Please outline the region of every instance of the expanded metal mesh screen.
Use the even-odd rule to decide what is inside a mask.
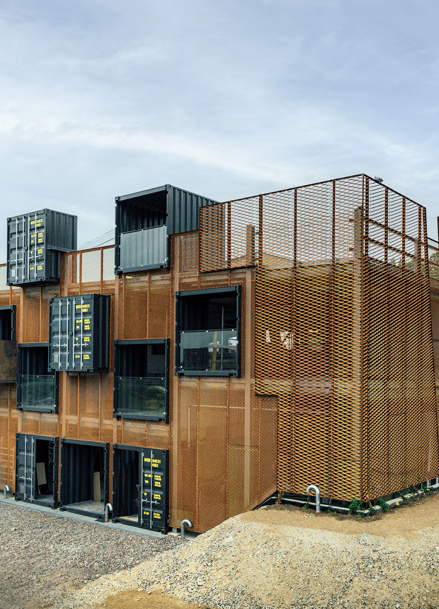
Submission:
[[[283,491],[304,493],[309,483],[317,484],[324,496],[347,501],[356,498],[367,501],[438,476],[438,443],[431,326],[427,243],[425,210],[417,204],[364,175],[346,178],[203,208],[200,217],[200,272],[207,272],[256,265],[256,344],[255,361],[256,393],[260,396],[277,396],[279,405],[278,432],[278,488]]]

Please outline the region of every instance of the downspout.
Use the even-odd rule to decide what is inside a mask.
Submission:
[[[5,485],[4,488],[4,499],[7,499],[7,493],[10,492],[10,487],[7,485]]]

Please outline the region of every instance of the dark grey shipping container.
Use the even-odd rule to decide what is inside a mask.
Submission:
[[[60,509],[80,514],[87,514],[100,519],[104,519],[105,506],[109,500],[109,443],[79,441],[61,438],[61,475],[60,498]]]
[[[45,209],[14,217],[8,218],[7,243],[7,284],[12,285],[29,285],[41,283],[60,283],[60,253],[74,251],[77,247],[77,217],[52,210]]]
[[[113,512],[113,520],[119,522],[165,533],[168,531],[168,514],[169,510],[168,491],[168,451],[148,448],[113,444],[113,494],[112,498]]]
[[[110,296],[95,294],[65,297],[50,299],[49,320],[49,369],[59,371],[84,372],[107,372],[109,367]]]
[[[116,197],[115,267],[116,274],[159,268],[169,268],[169,235],[193,231],[199,229],[199,209],[204,206],[215,204],[215,201],[169,185],[159,187],[123,196]]]
[[[58,455],[58,438],[17,433],[16,438],[16,484],[15,499],[55,508],[57,504]]]

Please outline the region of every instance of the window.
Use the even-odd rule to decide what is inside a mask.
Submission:
[[[17,387],[17,409],[34,411],[55,413],[57,411],[58,393],[57,373],[53,371],[48,371],[48,364],[49,354],[48,344],[36,343],[31,344],[22,344],[18,345],[18,364]]]
[[[115,341],[114,401],[114,417],[160,421],[168,422],[168,379],[169,357],[169,339],[158,339],[156,340],[122,341]]]
[[[0,340],[15,341],[16,332],[15,321],[15,304],[10,306],[4,306],[0,307]]]
[[[7,383],[16,382],[17,378],[17,351],[15,339],[16,332],[15,323],[15,305],[5,306],[0,307],[0,383]]]
[[[176,292],[176,374],[199,376],[239,376],[240,372],[240,286],[233,287],[183,292]]]

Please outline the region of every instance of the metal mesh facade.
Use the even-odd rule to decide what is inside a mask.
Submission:
[[[202,208],[200,222],[200,270],[204,273],[250,266],[256,266],[255,375],[257,396],[277,396],[279,407],[278,430],[278,489],[303,494],[310,483],[318,484],[323,496],[341,500],[359,499],[365,501],[386,495],[439,475],[437,421],[433,360],[425,209],[365,175],[361,175]]]
[[[106,442],[119,444],[169,450],[170,465],[169,480],[170,526],[180,526],[182,519],[189,518],[198,532],[206,531],[231,516],[256,506],[274,492],[276,486],[277,401],[274,396],[256,396],[254,376],[254,269],[241,269],[205,275],[199,273],[198,231],[171,237],[171,269],[113,276],[113,247],[66,254],[62,256],[61,282],[60,286],[0,289],[0,305],[16,304],[18,322],[17,343],[45,343],[48,339],[48,302],[51,297],[98,293],[111,295],[110,345],[116,340],[170,339],[169,398],[169,423],[113,418],[113,353],[110,349],[110,373],[58,373],[58,415],[16,410],[15,385],[0,385],[0,488],[7,484],[15,490],[15,432],[85,441]],[[227,287],[233,285],[241,285],[241,378],[189,378],[174,376],[175,324],[175,292]],[[112,490],[112,462],[110,458],[110,494]]]

